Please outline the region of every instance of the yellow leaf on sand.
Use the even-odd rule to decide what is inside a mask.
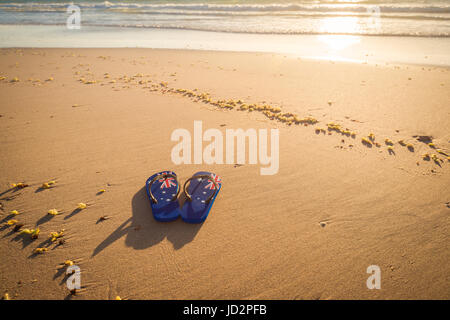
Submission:
[[[75,263],[71,260],[66,260],[64,263],[64,265],[69,266],[71,266]]]
[[[37,228],[33,230],[32,230],[31,234],[31,238],[34,239],[38,238],[39,232],[40,234],[40,230],[41,229]]]
[[[87,206],[85,203],[78,203],[77,208],[81,210],[85,209]]]
[[[46,248],[36,248],[34,251],[34,253],[40,254],[44,254],[43,253],[48,251],[48,249]]]
[[[12,219],[7,221],[7,225],[13,225],[17,223],[19,221],[17,220]]]
[[[64,235],[64,231],[66,230],[63,229],[59,232],[52,232],[50,233],[49,238],[50,238],[52,242],[56,241],[56,240]]]
[[[48,214],[50,215],[54,215],[53,216],[60,214],[59,213],[57,209],[50,209],[49,211],[48,209]]]

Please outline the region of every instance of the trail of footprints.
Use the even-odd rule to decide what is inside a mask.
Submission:
[[[248,103],[241,99],[214,99],[209,92],[201,92],[197,89],[188,89],[171,87],[167,81],[157,81],[149,79],[152,75],[139,73],[132,76],[124,75],[114,78],[108,73],[104,73],[103,76],[105,81],[92,79],[93,75],[89,68],[89,64],[78,64],[73,68],[82,67],[87,67],[85,76],[76,79],[81,83],[88,85],[94,84],[109,85],[114,89],[119,90],[119,86],[123,89],[129,89],[132,85],[139,86],[152,92],[166,93],[180,95],[188,98],[195,102],[199,102],[216,107],[220,109],[250,112],[259,112],[271,120],[280,122],[289,126],[296,125],[301,125],[305,126],[316,125],[320,122],[315,118],[310,116],[302,117],[294,113],[286,112],[282,113],[282,108],[268,104]],[[430,152],[423,154],[422,159],[426,161],[432,161],[440,167],[445,161],[450,162],[450,158],[449,153],[439,148],[433,143],[429,136],[427,144],[430,149]],[[321,134],[330,135],[334,132],[351,138],[356,139],[358,133],[333,122],[326,123],[326,129],[320,126],[315,127],[315,134]],[[374,133],[370,133],[366,136],[361,136],[361,143],[367,147],[371,148],[374,146],[380,148],[384,145],[389,155],[395,155],[395,144],[390,138],[385,138],[383,143],[376,141]],[[397,143],[400,147],[404,147],[411,152],[415,152],[415,147],[413,143],[398,139]],[[75,71],[73,76],[79,76],[81,72]],[[420,142],[424,142],[419,138],[414,140]],[[332,105],[332,100],[327,102]],[[177,73],[172,73],[171,76],[175,75]]]
[[[103,80],[96,80],[89,64],[79,63],[72,67],[74,79],[79,82],[86,85],[98,84],[102,86],[109,85],[115,90],[128,89],[132,87],[130,85],[139,86],[152,92],[175,94],[189,98],[195,102],[201,102],[221,109],[251,112],[259,112],[271,120],[280,122],[289,126],[296,125],[301,125],[305,126],[316,125],[320,122],[316,118],[309,116],[305,117],[301,117],[296,114],[288,112],[283,113],[281,108],[267,104],[247,103],[240,99],[213,99],[210,93],[206,92],[201,92],[197,89],[190,90],[190,89],[170,87],[168,82],[164,81],[157,81],[149,79],[152,75],[139,73],[132,76],[124,75],[113,78],[108,72],[103,74]],[[427,143],[431,151],[422,155],[423,161],[433,161],[437,166],[441,167],[444,162],[450,162],[450,157],[449,153],[438,147],[428,138]],[[356,139],[357,133],[334,122],[326,123],[326,129],[321,127],[315,127],[316,135],[321,133],[331,135],[333,132]],[[375,147],[380,149],[383,145],[375,139],[375,135],[372,132],[367,135],[361,137],[361,144],[369,148]],[[384,141],[384,145],[389,155],[395,155],[395,143],[387,137]],[[396,141],[401,147],[405,147],[411,152],[415,152],[415,146],[410,142],[406,142],[403,140]],[[38,79],[28,79],[34,85],[43,83]],[[15,77],[8,81],[13,84],[20,82],[19,78]],[[8,82],[7,77],[2,75],[0,78],[0,82]],[[112,57],[101,56],[96,57],[102,60],[108,60]],[[64,57],[77,57],[74,53],[61,56]],[[53,82],[55,78],[51,77],[43,82]],[[172,72],[169,76],[173,77],[177,74]],[[81,107],[77,104],[73,104],[72,107]],[[131,63],[135,65],[137,61],[133,60]],[[425,142],[422,140],[416,139],[416,141]],[[330,106],[332,101],[327,101]],[[82,71],[74,69],[84,69]]]

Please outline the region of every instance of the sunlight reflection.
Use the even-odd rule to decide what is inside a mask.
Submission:
[[[318,35],[318,40],[328,46],[329,48],[330,49],[334,51],[338,51],[346,48],[352,45],[360,42],[360,37],[358,36],[348,35],[320,35],[319,37]]]
[[[359,30],[359,25],[360,19],[357,17],[330,17],[322,19],[319,29],[320,33],[348,34],[355,33]]]
[[[345,34],[352,34],[357,33],[360,26],[359,23],[359,19],[356,17],[335,17],[331,18],[326,18],[321,21],[320,31],[324,33]],[[344,49],[360,41],[360,37],[351,35],[322,35],[318,37],[319,41],[325,43],[330,49],[335,51]]]

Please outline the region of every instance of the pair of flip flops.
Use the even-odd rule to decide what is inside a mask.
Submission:
[[[180,215],[184,222],[193,223],[201,223],[207,218],[216,197],[220,190],[222,183],[220,177],[212,173],[200,171],[196,173],[184,183],[183,190],[186,200],[181,207],[178,201],[178,195],[180,191],[180,185],[177,179],[177,175],[172,171],[164,171],[155,174],[148,178],[146,182],[146,190],[148,195],[155,220],[165,222],[176,220]]]

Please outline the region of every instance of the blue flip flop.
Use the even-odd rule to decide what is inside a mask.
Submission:
[[[177,199],[180,189],[176,174],[171,171],[165,171],[154,174],[146,180],[146,189],[152,210],[153,215],[155,220],[165,222],[176,220],[180,214],[179,208],[179,204]]]
[[[180,210],[180,214],[183,220],[184,221],[190,223],[202,223],[207,218],[215,199],[221,188],[222,183],[220,177],[210,172],[201,172],[196,173],[184,183],[184,193],[186,197],[186,200]],[[189,185],[186,189],[186,187],[189,182]]]

